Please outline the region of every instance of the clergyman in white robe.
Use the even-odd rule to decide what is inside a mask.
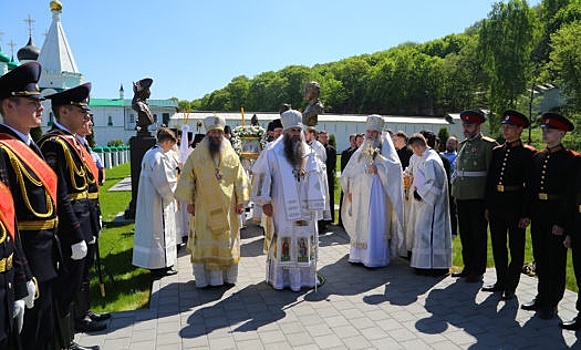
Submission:
[[[176,238],[176,212],[177,208],[174,193],[177,183],[177,173],[173,156],[168,154],[169,148],[164,151],[164,146],[159,143],[147,151],[143,157],[138,187],[138,192],[136,205],[135,232],[132,265],[149,269],[162,269],[172,267],[175,263],[177,257]]]
[[[405,255],[403,220],[403,180],[401,164],[389,135],[383,134],[384,120],[380,115],[370,115],[367,119],[367,125],[366,138],[362,146],[358,148],[349,161],[341,175],[341,185],[345,194],[342,209],[342,216],[344,227],[350,237],[351,244],[349,262],[354,263],[361,263],[367,267],[383,267],[389,264],[391,256]]]
[[[451,228],[449,208],[448,183],[444,166],[438,153],[427,146],[422,135],[414,134],[409,140],[410,147],[419,158],[410,190],[413,199],[414,235],[414,241],[410,266],[417,269],[440,270],[445,273],[452,263],[452,249]]]
[[[323,182],[324,172],[320,161],[312,150],[302,139],[301,113],[290,109],[281,115],[284,135],[263,151],[262,159],[253,166],[254,177],[251,196],[251,200],[261,205],[265,214],[272,215],[274,230],[272,239],[268,247],[266,273],[266,281],[276,289],[289,288],[296,292],[303,287],[313,287],[318,283],[316,279],[316,262],[318,243],[317,221],[322,218],[325,201]],[[289,161],[285,151],[285,140],[293,138],[296,146],[301,149],[301,155],[294,164]]]

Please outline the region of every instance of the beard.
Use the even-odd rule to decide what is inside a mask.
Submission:
[[[365,150],[366,147],[371,147],[372,149],[381,148],[381,140],[379,136],[375,137],[371,136],[366,136],[365,139],[363,146]]]
[[[285,134],[283,139],[284,143],[284,153],[287,159],[292,166],[297,169],[302,166],[302,160],[304,153],[303,146],[301,141],[300,136],[290,136],[289,134]]]
[[[216,138],[212,137],[208,137],[208,149],[211,157],[214,159],[220,155],[222,149],[224,137]]]

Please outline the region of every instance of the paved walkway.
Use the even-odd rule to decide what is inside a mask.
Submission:
[[[349,248],[347,235],[338,228],[321,236],[319,270],[327,281],[317,292],[306,290],[299,292],[273,290],[264,282],[265,260],[261,250],[263,242],[260,230],[252,226],[242,231],[242,253],[238,283],[235,287],[200,290],[195,288],[188,256],[182,253],[179,259],[178,274],[153,282],[150,308],[138,311],[114,313],[106,332],[91,335],[77,334],[76,341],[84,345],[101,345],[104,350],[135,349],[308,349],[546,349],[581,348],[575,332],[558,329],[558,319],[547,321],[534,317],[533,313],[519,309],[518,304],[529,301],[535,294],[537,280],[523,275],[517,293],[517,300],[501,301],[499,295],[479,291],[481,284],[471,284],[449,277],[427,277],[414,275],[404,260],[395,259],[390,267],[372,270],[347,263]],[[576,295],[568,290],[560,306],[560,316],[564,319],[573,318]],[[488,269],[484,281],[494,281],[494,269]]]

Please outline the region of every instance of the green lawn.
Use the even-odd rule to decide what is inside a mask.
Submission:
[[[101,297],[99,284],[96,271],[94,271],[91,286],[92,307],[95,312],[110,311],[134,310],[147,306],[149,301],[151,282],[149,271],[144,269],[134,267],[131,263],[132,255],[134,224],[117,223],[112,220],[127,208],[131,199],[131,192],[108,192],[108,189],[124,178],[130,175],[130,164],[128,163],[107,170],[105,183],[100,190],[100,200],[102,211],[104,228],[99,239],[101,256],[104,273],[105,297]]]

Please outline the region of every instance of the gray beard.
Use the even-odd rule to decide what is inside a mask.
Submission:
[[[366,136],[366,138],[363,145],[363,149],[365,149],[368,147],[370,147],[374,149],[379,148],[381,148],[381,144],[382,145],[380,137],[374,138],[367,138]]]
[[[302,160],[304,151],[302,145],[302,143],[300,139],[293,141],[292,138],[285,134],[283,139],[284,143],[284,153],[286,157],[289,162],[295,169],[299,169],[302,165]]]

